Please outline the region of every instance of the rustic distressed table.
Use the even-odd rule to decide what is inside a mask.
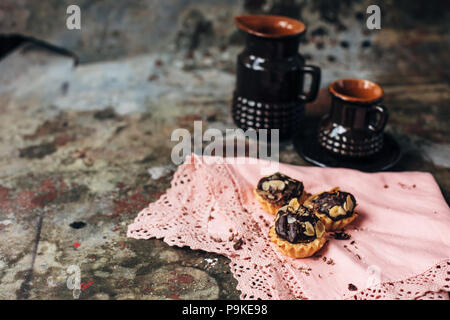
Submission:
[[[81,63],[75,67],[72,58],[29,41],[22,42],[0,61],[0,299],[72,299],[74,295],[82,299],[239,299],[239,293],[225,257],[186,248],[171,247],[160,240],[140,241],[126,238],[127,226],[148,203],[156,200],[168,187],[176,167],[171,161],[171,132],[177,128],[193,129],[194,120],[203,120],[203,128],[233,128],[229,109],[235,77],[235,56],[242,48],[238,35],[233,32],[224,40],[196,46],[195,39],[218,39],[221,26],[234,30],[230,23],[201,16],[188,10],[188,22],[172,41],[182,47],[167,46],[150,52],[125,52],[116,50],[112,61],[103,48],[96,56],[86,44],[96,31],[86,30],[88,37],[79,46],[67,40],[44,39],[71,50],[81,56]],[[387,129],[401,145],[405,155],[393,170],[416,170],[431,172],[439,184],[446,199],[450,201],[450,144],[449,89],[450,69],[448,33],[441,25],[426,26],[426,22],[414,27],[390,25],[374,31],[365,27],[363,6],[359,4],[349,8],[336,8],[349,14],[334,15],[323,8],[300,7],[309,30],[300,50],[310,63],[321,66],[323,72],[322,89],[318,99],[308,106],[308,117],[316,117],[327,111],[329,99],[326,87],[331,80],[340,77],[359,77],[374,80],[383,86],[391,115]],[[307,165],[297,154],[291,144],[284,144],[279,159],[287,163]],[[66,284],[76,278],[78,269],[82,292],[73,292]],[[129,36],[119,29],[118,34],[125,48],[128,36],[133,47],[136,35]],[[251,12],[268,10],[246,0],[245,10]],[[196,17],[201,28],[187,33]],[[107,29],[104,36],[106,46],[113,36]],[[184,39],[192,40],[187,48],[182,45]],[[138,14],[126,10],[125,18]],[[271,12],[283,12],[274,5]],[[233,7],[227,13],[232,14],[239,10]],[[123,16],[120,24],[126,24]]]

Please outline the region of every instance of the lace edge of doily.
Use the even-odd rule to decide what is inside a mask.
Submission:
[[[388,289],[389,295],[388,300],[399,299],[403,299],[412,300],[421,298],[430,292],[437,293],[444,291],[445,292],[450,292],[450,276],[448,272],[450,264],[450,258],[444,258],[435,263],[423,272],[394,281],[386,281],[362,290],[355,294],[345,298],[345,300],[353,300],[364,299],[363,296],[367,297],[370,296],[374,299],[384,299],[378,294],[386,288]],[[423,277],[427,274],[439,269],[441,270],[443,281],[439,281],[438,283],[434,282],[434,289],[430,291],[430,286],[426,284],[423,284],[423,289],[414,292],[403,289],[402,287],[407,287],[409,282],[413,282],[417,279]],[[443,274],[447,271],[447,275]]]

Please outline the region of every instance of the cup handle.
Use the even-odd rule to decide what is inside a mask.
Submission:
[[[375,105],[371,107],[371,112],[377,113],[380,114],[380,119],[374,124],[369,124],[369,129],[375,132],[379,132],[383,130],[388,120],[389,116],[389,114],[386,107],[382,105]]]
[[[311,84],[308,92],[306,93],[301,93],[299,97],[300,100],[305,103],[310,102],[316,99],[319,90],[321,78],[321,69],[318,67],[310,65],[304,65],[301,69],[301,71],[303,75],[307,74],[311,74]]]

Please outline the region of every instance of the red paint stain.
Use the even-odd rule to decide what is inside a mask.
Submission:
[[[79,285],[81,286],[81,290],[83,291],[91,286],[94,282],[94,280],[92,279],[88,280],[91,282],[85,283],[83,282]]]
[[[34,139],[47,135],[66,131],[68,128],[69,124],[68,122],[63,120],[64,119],[59,119],[55,120],[48,120],[41,124],[36,130],[33,134],[27,135],[23,135],[24,139]]]
[[[157,192],[159,193],[155,193],[153,196],[157,199],[158,199],[165,193],[163,192]]]
[[[149,200],[140,187],[135,192],[130,195],[123,198],[114,200],[114,208],[113,213],[117,215],[135,213],[146,207],[149,202]]]
[[[74,141],[75,141],[76,137],[73,135],[61,134],[63,135],[59,135],[54,139],[53,144],[56,146],[63,146],[68,143]]]
[[[77,242],[76,242],[72,245],[76,248],[77,248],[81,246],[81,244]]]
[[[28,213],[32,210],[36,208],[36,205],[32,201],[34,197],[34,192],[30,190],[23,190],[16,192],[14,190],[5,188],[0,185],[0,211],[5,212],[10,212],[16,215],[24,213]]]
[[[181,299],[179,295],[180,294],[171,293],[173,294],[171,294],[165,297],[172,299],[179,300]]]
[[[171,292],[173,291],[177,291],[179,288],[177,286],[173,285],[169,285],[168,288]]]
[[[36,205],[38,207],[45,207],[46,205],[47,204],[53,201],[57,198],[57,191],[53,191],[40,195],[37,196],[32,199],[32,203]]]
[[[0,202],[10,201],[10,189],[7,188],[0,185]]]
[[[176,276],[176,281],[180,284],[188,284],[193,282],[194,280],[194,279],[191,275],[187,274],[181,274]]]
[[[190,284],[190,283],[194,282],[194,277],[188,274],[179,274],[174,270],[170,272],[171,276],[165,284],[166,284],[168,289],[169,289],[169,294],[166,295],[167,298],[176,299],[180,299],[179,293],[182,288],[182,285]]]
[[[62,179],[54,180],[49,178],[42,181],[40,186],[37,191],[35,196],[32,200],[32,203],[39,207],[45,207],[49,203],[57,199],[67,188],[67,186]]]
[[[152,292],[151,288],[147,287],[141,288],[141,293],[148,295],[152,293]]]
[[[125,250],[123,249],[128,248],[128,246],[127,246],[125,241],[120,241],[122,242],[119,242],[120,247],[118,248],[121,250]]]
[[[44,207],[66,193],[69,188],[61,178],[46,178],[48,179],[32,181],[36,186],[28,189],[22,189],[14,190],[0,185],[0,211],[14,213],[14,215],[28,214],[35,209]]]
[[[34,191],[25,189],[19,192],[15,200],[14,207],[16,208],[15,213],[18,213],[27,212],[36,208],[36,204],[32,202],[34,197],[35,197],[35,193]]]

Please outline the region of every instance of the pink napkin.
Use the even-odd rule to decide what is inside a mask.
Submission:
[[[237,280],[242,299],[448,299],[450,280],[450,210],[442,196],[438,186],[430,174],[418,172],[393,173],[389,172],[368,174],[354,170],[293,166],[279,163],[279,171],[303,182],[308,193],[315,193],[338,186],[354,195],[358,204],[356,210],[360,216],[344,231],[352,237],[347,240],[337,240],[328,235],[329,242],[312,257],[304,259],[293,259],[282,254],[274,244],[269,241],[268,232],[274,217],[264,212],[254,198],[252,191],[264,170],[274,164],[264,160],[257,160],[251,165],[247,159],[241,158],[239,164],[225,163],[222,158],[191,156],[175,173],[171,188],[157,201],[141,211],[128,229],[128,237],[140,239],[161,238],[170,245],[185,246],[225,255],[231,260],[230,267]]]

